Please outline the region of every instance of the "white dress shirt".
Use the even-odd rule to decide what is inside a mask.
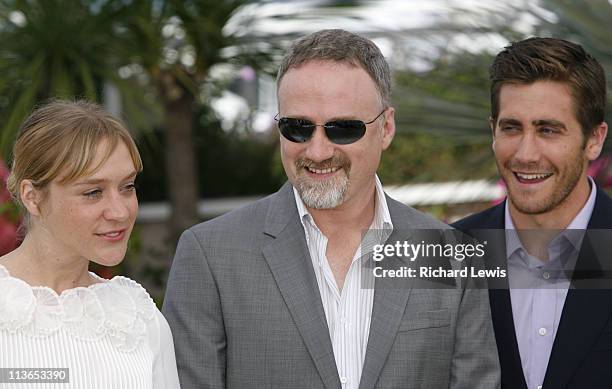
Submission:
[[[364,263],[367,259],[365,245],[360,245],[354,255],[341,291],[338,287],[326,256],[326,251],[328,240],[319,229],[304,204],[294,187],[295,200],[303,227],[327,322],[337,368],[341,384],[343,389],[358,389],[368,341],[374,293],[373,277],[367,277],[363,269]],[[375,215],[369,230],[376,230],[377,238],[382,244],[390,234],[393,227],[386,200],[380,181],[376,176]],[[372,247],[368,240],[367,247]]]

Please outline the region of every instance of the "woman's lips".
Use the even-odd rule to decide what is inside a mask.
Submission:
[[[96,233],[95,235],[107,241],[112,242],[122,241],[124,239],[125,235],[126,229],[121,229],[123,230],[116,230],[103,233]]]

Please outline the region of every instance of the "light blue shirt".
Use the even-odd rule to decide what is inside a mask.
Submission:
[[[555,237],[548,246],[549,261],[545,262],[527,253],[516,232],[509,210],[507,200],[505,208],[506,252],[508,263],[508,274],[513,318],[522,367],[528,389],[538,389],[542,387],[549,359],[573,272],[583,237],[595,205],[596,185],[589,176],[591,191],[587,202],[565,230]],[[535,230],[529,233],[539,233]]]

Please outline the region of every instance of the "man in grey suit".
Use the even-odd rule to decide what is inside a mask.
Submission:
[[[168,282],[164,311],[173,331],[182,388],[301,388],[305,389],[442,388],[498,388],[499,371],[486,290],[474,279],[455,287],[434,289],[415,287],[416,280],[398,284],[389,278],[372,278],[371,257],[361,244],[364,230],[378,231],[373,235],[380,243],[398,241],[408,229],[445,229],[449,227],[386,196],[376,175],[382,152],[389,146],[395,133],[394,110],[389,104],[391,74],[383,55],[370,40],[342,30],[323,30],[298,40],[289,50],[278,73],[279,126],[282,162],[289,181],[277,193],[246,207],[186,230],[181,237]],[[384,261],[398,268],[403,260],[392,256]]]

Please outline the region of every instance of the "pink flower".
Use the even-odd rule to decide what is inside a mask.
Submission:
[[[0,255],[3,255],[13,250],[18,246],[17,231],[17,227],[16,223],[11,222],[7,215],[3,215],[0,210]],[[9,192],[8,192],[6,183],[9,173],[8,169],[0,157],[0,206],[6,205],[6,204],[11,202],[11,197]]]
[[[0,256],[5,254],[13,250],[17,247],[17,226],[9,221],[4,217],[0,216]]]
[[[10,201],[10,194],[7,188],[7,181],[9,174],[9,170],[6,166],[1,157],[0,158],[0,204]]]

